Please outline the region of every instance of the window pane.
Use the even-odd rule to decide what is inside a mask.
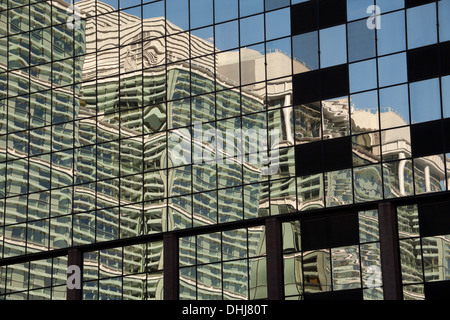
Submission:
[[[265,9],[266,11],[275,9],[280,8],[285,6],[289,6],[290,2],[289,0],[265,0]]]
[[[264,0],[240,0],[239,6],[240,11],[240,15],[241,17],[257,13],[264,11]]]
[[[190,0],[190,25],[191,29],[205,26],[213,23],[213,0]]]
[[[407,69],[406,54],[404,53],[400,53],[402,54],[392,55],[378,59],[379,83],[380,87],[392,85],[402,83],[407,81]]]
[[[223,22],[229,20],[238,18],[238,0],[215,0],[214,4],[215,16],[215,23],[218,23]]]
[[[351,104],[352,112],[351,116],[352,120],[352,132],[355,133],[379,130],[378,107],[378,99],[377,90],[371,91],[353,95],[351,97]]]
[[[380,105],[381,129],[384,129],[409,124],[409,108],[408,85],[401,85],[399,86],[391,87],[380,90]]]
[[[316,31],[314,32],[297,35],[292,38],[293,47],[292,51],[294,56],[293,67],[294,68],[293,73],[299,73],[307,71],[312,70],[318,69],[319,63],[318,32]]]
[[[350,93],[372,89],[377,87],[377,80],[376,59],[370,60],[352,64],[351,63],[349,67],[350,79]]]
[[[347,59],[346,40],[346,30],[345,25],[341,25],[336,27],[320,30],[320,50],[321,54],[320,59],[320,64],[321,68],[324,68],[345,63],[346,63]]]
[[[358,246],[350,246],[348,247],[335,248],[331,249],[332,267],[333,291],[360,288],[361,286],[360,261],[359,254],[359,250]]]
[[[240,46],[244,46],[264,41],[264,15],[258,15],[254,16],[240,20]]]
[[[290,30],[291,26],[290,19],[290,8],[279,10],[267,13],[265,14],[266,22],[266,40],[269,40],[290,35]]]
[[[442,42],[450,40],[450,0],[440,0],[439,2],[438,0],[439,20],[439,38],[440,42]]]
[[[188,0],[166,0],[166,14],[167,20],[184,30],[187,30],[189,26],[189,19]]]
[[[347,0],[347,15],[348,21],[350,21],[366,17],[370,16],[367,12],[369,6],[374,5],[374,0]],[[364,22],[365,24],[365,19]]]
[[[379,6],[382,13],[398,9],[404,8],[404,0],[376,0],[376,4]]]

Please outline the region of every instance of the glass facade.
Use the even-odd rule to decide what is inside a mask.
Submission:
[[[450,287],[450,161],[450,0],[78,0],[0,0],[0,299],[71,299],[66,281],[68,264],[81,267],[81,299],[165,300],[260,300],[275,299],[298,300],[343,298],[367,300],[398,299],[431,299]],[[384,262],[391,249],[398,254],[391,264]],[[79,260],[72,262],[71,250],[78,252]],[[402,287],[399,293],[393,289],[395,283]],[[280,278],[272,271],[278,266]],[[283,290],[273,291],[281,283]]]

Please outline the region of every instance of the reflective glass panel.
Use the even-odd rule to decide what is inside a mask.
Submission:
[[[264,0],[239,0],[240,17],[241,16],[242,17],[264,11]]]
[[[333,291],[360,288],[361,286],[360,260],[359,253],[359,248],[357,245],[348,247],[332,248],[331,251],[332,271],[333,287]]]
[[[381,259],[380,250],[380,245],[377,241],[376,243],[372,243],[366,244],[360,246],[360,250],[363,287],[369,289],[364,290],[364,300],[383,300],[384,298],[382,284],[383,286],[382,279]]]
[[[377,130],[379,129],[378,108],[378,96],[377,91],[370,91],[362,93],[356,94],[350,96],[351,106],[352,129],[352,133],[357,133]]]
[[[326,207],[330,207],[344,205],[353,203],[352,172],[349,168],[345,170],[342,170],[324,173],[328,182],[325,186]]]
[[[411,142],[410,131],[409,127],[404,127],[400,128],[387,130],[381,132],[381,139],[382,153],[383,161],[394,160],[401,158],[405,158],[410,157],[411,153]]]
[[[408,42],[408,49],[410,49],[435,43],[437,42],[437,30],[436,5],[434,2],[429,4],[415,7],[407,9],[407,20]]]
[[[414,238],[410,239],[400,240],[400,253],[402,276],[402,280],[403,284],[423,282],[422,261],[422,253],[420,247],[420,238]]]
[[[401,197],[403,196],[412,195],[414,192],[412,168],[412,163],[411,159],[405,159],[398,161],[390,161],[383,164],[384,197],[387,198]]]
[[[352,136],[353,153],[353,165],[356,166],[380,162],[381,158],[380,141],[378,133],[367,133],[363,134]]]
[[[237,0],[214,0],[215,19],[214,23],[218,23],[238,18],[239,5],[239,1]]]
[[[450,280],[450,235],[444,235],[440,236],[422,238],[422,243],[424,262],[423,260],[424,267],[425,281],[443,281]]]
[[[258,15],[247,18],[240,19],[240,46],[245,46],[253,44],[264,41],[264,15]]]
[[[174,24],[183,30],[187,30],[189,26],[189,7],[188,0],[180,0],[182,1],[174,0],[166,0],[166,16],[167,20]]]
[[[369,6],[374,5],[374,1],[372,0],[347,0],[347,17],[348,21],[356,20],[364,17],[368,17],[369,15],[367,11]]]
[[[368,29],[366,20],[361,20],[355,22],[349,23],[347,28],[348,38],[348,56],[349,62],[370,58],[374,57],[376,49],[375,44],[375,29]]]
[[[446,76],[441,78],[441,87],[442,97],[443,113],[443,117],[446,118],[450,117],[450,76]]]
[[[358,212],[359,228],[359,238],[361,243],[371,242],[375,241],[379,241],[379,227],[378,210],[367,210]]]
[[[290,17],[290,8],[283,9],[274,11],[266,13],[265,18],[266,36],[266,40],[270,40],[290,35],[290,24],[291,26]],[[289,4],[289,0],[287,1]],[[278,2],[280,1],[275,1]]]
[[[414,174],[415,190],[416,194],[419,194],[433,192],[437,192],[446,190],[446,185],[444,163],[444,159],[443,155],[433,155],[428,157],[416,158],[414,160]]]
[[[292,61],[290,57],[291,45],[290,38],[285,38],[266,43],[266,61],[267,79],[270,80],[275,78],[279,78],[289,76],[292,74]],[[290,79],[285,79],[286,81],[290,81]]]
[[[322,29],[319,31],[320,35],[320,67],[324,68],[345,63],[347,62],[346,35],[346,30],[345,25],[340,25],[342,26],[338,26],[326,29]]]
[[[434,79],[426,80],[413,83],[410,84],[410,95],[411,115],[411,119],[412,123],[416,123],[434,120],[441,118],[441,112],[440,93],[439,78]]]
[[[380,7],[382,13],[398,9],[404,8],[404,0],[376,0],[376,4]]]
[[[215,25],[215,44],[216,48],[222,51],[235,48],[239,46],[239,32],[237,20],[225,23]]]
[[[190,8],[190,28],[192,29],[209,25],[213,23],[213,0],[189,0]]]
[[[354,168],[354,194],[355,202],[362,202],[373,201],[377,200],[382,199],[383,195],[382,184],[382,174],[380,165],[369,165],[371,166],[366,166]]]
[[[349,65],[350,89],[351,93],[372,89],[377,87],[377,71],[376,58],[371,60],[355,63]]]
[[[439,38],[440,42],[442,42],[450,40],[450,0],[440,0],[442,1],[438,1],[439,19]]]
[[[289,0],[265,0],[265,10],[271,10],[280,8],[285,6],[289,6],[290,2]]]
[[[378,59],[379,83],[380,87],[388,86],[403,83],[407,81],[407,68],[406,53],[401,53],[399,54],[392,55]]]
[[[323,130],[322,134],[324,139],[330,139],[338,137],[345,136],[349,135],[350,131],[349,103],[348,96],[339,98],[322,101],[322,116]]]
[[[319,66],[319,48],[318,31],[297,35],[292,37],[292,43],[293,47],[292,49],[294,58],[293,63],[293,73],[300,73],[308,71],[317,69]]]
[[[331,264],[331,253],[328,249],[318,250],[303,253],[303,265],[310,265],[309,275],[304,280],[304,287],[305,293],[315,293],[331,291],[332,289]]]

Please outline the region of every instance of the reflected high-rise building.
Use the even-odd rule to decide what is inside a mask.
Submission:
[[[435,58],[448,56],[450,0],[380,4],[382,28],[367,24],[367,8],[356,0],[316,1],[242,0],[175,0],[131,1],[115,0],[47,1],[3,0],[0,9],[0,299],[55,299],[74,298],[65,280],[67,265],[76,264],[82,268],[81,299],[294,300],[347,298],[352,299],[428,299],[448,286],[450,223],[446,214],[450,205],[448,198],[450,79],[446,62]],[[386,284],[388,273],[396,284]]]

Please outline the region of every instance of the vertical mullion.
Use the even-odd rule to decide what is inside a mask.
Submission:
[[[402,300],[402,288],[401,269],[399,241],[398,237],[396,215],[396,206],[390,202],[385,202],[378,205],[379,215],[380,248],[381,256],[382,277],[384,297],[385,300]]]

